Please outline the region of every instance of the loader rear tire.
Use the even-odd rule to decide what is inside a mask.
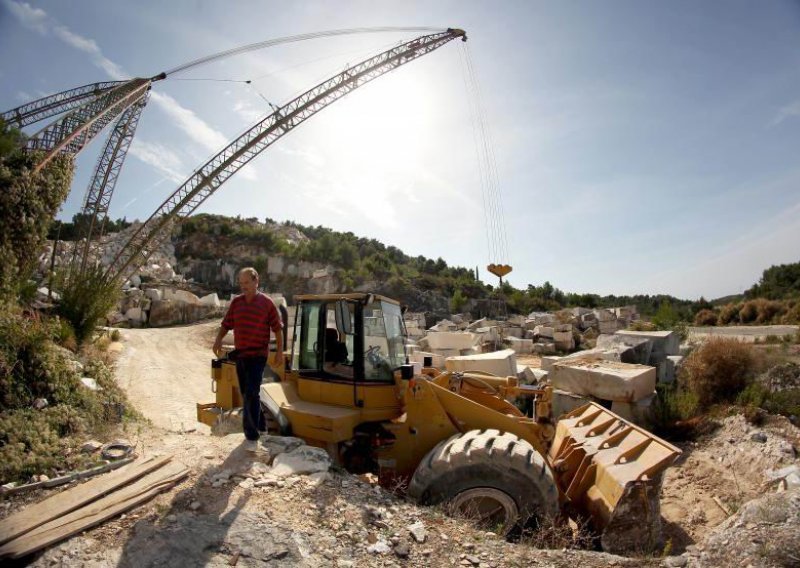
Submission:
[[[529,443],[512,434],[493,430],[475,430],[453,436],[441,442],[428,453],[419,465],[411,480],[408,491],[409,497],[424,505],[444,504],[450,514],[471,518],[487,529],[506,535],[557,517],[559,512],[558,491],[551,471],[544,459]]]

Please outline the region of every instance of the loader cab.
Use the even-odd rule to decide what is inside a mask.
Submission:
[[[299,378],[305,378],[336,383],[357,383],[365,385],[394,384],[394,372],[405,362],[404,330],[400,305],[395,301],[381,296],[369,294],[349,294],[345,295],[298,296],[298,310],[293,333],[292,368]]]

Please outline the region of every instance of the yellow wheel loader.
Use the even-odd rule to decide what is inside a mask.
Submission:
[[[609,552],[644,551],[660,545],[660,488],[663,471],[676,459],[681,450],[592,402],[553,421],[551,414],[551,389],[520,385],[516,377],[501,377],[479,372],[443,372],[430,366],[407,364],[402,308],[395,300],[374,294],[351,294],[298,296],[291,352],[285,369],[276,369],[281,381],[262,384],[260,395],[266,430],[273,434],[298,436],[311,445],[325,448],[335,461],[354,473],[375,472],[384,487],[407,489],[407,495],[422,504],[442,504],[454,513],[468,516],[481,525],[507,535],[546,521],[563,521],[567,516],[585,521],[600,535],[603,548]],[[217,359],[211,364],[218,402],[198,405],[198,419],[210,424],[237,404],[235,364]],[[532,416],[526,415],[513,403],[520,397],[532,397]]]

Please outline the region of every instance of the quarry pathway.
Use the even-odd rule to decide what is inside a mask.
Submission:
[[[121,330],[124,347],[116,364],[118,381],[125,390],[134,406],[157,427],[172,431],[181,431],[193,428],[206,428],[196,420],[196,402],[213,402],[214,396],[211,391],[210,362],[213,356],[210,348],[220,320],[212,320],[194,325],[171,328],[129,329]]]

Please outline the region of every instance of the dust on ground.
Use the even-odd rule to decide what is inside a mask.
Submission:
[[[720,418],[721,426],[708,436],[683,445],[684,455],[665,475],[661,502],[668,546],[663,554],[683,556],[625,558],[592,551],[536,549],[528,544],[512,544],[430,508],[420,508],[377,486],[372,476],[356,477],[336,468],[321,482],[298,475],[265,487],[254,486],[261,457],[244,453],[241,433],[217,438],[196,422],[195,402],[212,400],[210,373],[211,345],[219,320],[191,326],[162,329],[123,330],[123,349],[117,362],[117,376],[135,407],[152,422],[121,432],[135,444],[138,456],[172,454],[191,469],[188,479],[144,505],[26,560],[36,567],[79,566],[94,568],[172,565],[183,566],[471,566],[483,568],[506,566],[712,566],[721,547],[728,546],[727,530],[768,531],[756,522],[740,523],[736,510],[745,511],[748,500],[775,491],[765,480],[765,471],[797,462],[795,448],[800,447],[800,432],[785,419],[770,417],[764,425],[754,428],[738,415]],[[418,543],[408,528],[420,521],[426,536]],[[41,499],[42,494],[25,498],[4,512],[18,509],[21,502]],[[797,528],[797,523],[787,525],[789,533]],[[219,475],[229,479],[220,484]],[[754,565],[774,565],[757,561]]]

